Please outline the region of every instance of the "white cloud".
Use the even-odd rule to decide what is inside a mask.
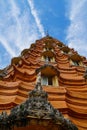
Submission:
[[[9,58],[10,57],[18,56],[20,54],[21,50],[25,49],[23,48],[28,48],[32,42],[33,44],[35,40],[41,37],[39,36],[44,34],[44,33],[43,29],[40,23],[40,19],[39,21],[39,25],[38,26],[39,26],[37,29],[37,24],[35,19],[34,21],[31,16],[31,12],[29,10],[29,6],[26,6],[26,5],[24,2],[23,4],[21,0],[20,2],[22,7],[19,7],[18,1],[12,0],[8,1],[0,1],[0,13],[1,11],[0,16],[0,39],[1,43],[9,54]],[[3,67],[5,67],[5,63],[3,63]],[[0,60],[2,60],[2,57],[4,56],[1,56]],[[39,27],[39,32],[38,30]],[[25,9],[25,5],[26,7]],[[1,47],[0,49],[2,49]],[[6,64],[7,66],[7,63]]]
[[[5,39],[2,37],[0,37],[0,44],[2,44],[9,54],[13,57],[17,54],[11,49],[11,48],[7,42],[6,39]]]
[[[16,24],[16,28],[17,28],[16,32],[18,36],[16,40],[16,43],[18,44],[16,44],[19,48],[21,51],[21,47],[19,43],[21,42],[21,38],[22,28],[21,23],[19,19],[20,12],[20,8],[18,8],[18,7],[14,0],[10,0],[9,2],[11,6],[10,5],[11,9],[11,15],[15,20]]]
[[[68,43],[69,46],[76,49],[81,55],[83,55],[87,56],[87,48],[86,50],[87,46],[87,28],[86,30],[87,26],[87,6],[86,8],[87,4],[87,0],[81,0],[83,1],[76,0],[72,0],[67,3],[68,4],[68,8],[67,12],[68,10],[67,16],[70,21],[70,24],[67,30],[67,34],[66,39]]]
[[[44,28],[43,27],[38,16],[38,14],[34,6],[33,0],[28,0],[29,5],[31,10],[31,12],[35,20],[40,33],[41,33],[42,37],[45,36]]]

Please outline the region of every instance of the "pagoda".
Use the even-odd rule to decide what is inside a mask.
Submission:
[[[70,48],[60,41],[47,35],[47,36],[38,40],[31,44],[30,48],[24,49],[21,53],[19,57],[15,57],[11,60],[11,64],[7,67],[0,71],[0,130],[9,130],[13,128],[15,130],[26,130],[30,129],[35,130],[41,130],[39,129],[46,130],[78,130],[76,129],[83,130],[87,130],[87,70],[86,65],[87,67],[87,62],[86,58],[80,55],[72,48]]]

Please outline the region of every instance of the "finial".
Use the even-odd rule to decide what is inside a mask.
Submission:
[[[50,31],[46,30],[46,36],[49,37],[49,32]]]

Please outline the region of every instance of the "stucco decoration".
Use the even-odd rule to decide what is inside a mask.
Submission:
[[[60,127],[60,130],[78,130],[78,128],[69,120],[64,118],[62,114],[56,109],[52,106],[48,100],[48,94],[43,90],[41,85],[40,74],[39,75],[39,80],[38,78],[37,83],[34,89],[35,90],[33,90],[29,93],[29,97],[28,98],[25,102],[20,105],[17,106],[12,109],[9,115],[8,116],[6,112],[3,112],[0,116],[0,130],[14,130],[15,125],[16,127],[20,127],[30,125],[32,124],[31,120],[35,118],[35,119],[39,121],[36,123],[40,123],[38,122],[45,120],[51,122],[55,125],[59,127],[58,128]]]

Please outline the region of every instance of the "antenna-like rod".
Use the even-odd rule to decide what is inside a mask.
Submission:
[[[46,33],[45,33],[47,37],[49,36],[49,32],[50,31],[46,30]]]

